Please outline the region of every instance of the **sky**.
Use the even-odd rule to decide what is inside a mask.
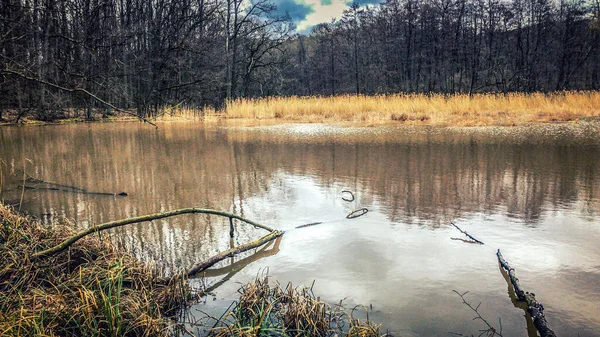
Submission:
[[[312,27],[320,23],[330,22],[334,18],[341,19],[343,11],[352,3],[352,0],[274,0],[273,3],[277,5],[278,9],[282,14],[287,12],[296,25],[296,31],[302,33],[308,33]],[[360,0],[359,3],[363,5],[379,3],[379,0]]]

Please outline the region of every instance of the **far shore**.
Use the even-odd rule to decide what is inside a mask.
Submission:
[[[162,106],[150,116],[144,116],[146,120],[151,122],[176,121],[192,121],[215,122],[226,120],[239,125],[271,125],[285,123],[324,123],[355,126],[402,125],[456,126],[464,127],[479,126],[513,126],[584,121],[600,121],[600,91],[566,91],[550,93],[491,93],[470,95],[466,94],[398,94],[369,96],[357,95],[294,97],[240,98],[228,103],[220,111],[208,106],[203,108],[178,106],[174,107]],[[142,120],[133,116],[135,110],[105,114],[103,109],[97,109],[91,119],[86,119],[84,109],[68,109],[52,118],[43,121],[30,114],[19,117],[15,110],[4,111],[0,125],[29,124],[59,124],[93,122],[124,122]]]

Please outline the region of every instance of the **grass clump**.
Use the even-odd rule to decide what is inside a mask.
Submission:
[[[109,239],[94,235],[85,237],[67,251],[36,260],[31,257],[33,253],[53,246],[76,232],[75,226],[66,221],[59,224],[45,225],[36,220],[18,215],[4,205],[0,204],[0,316],[0,335],[17,336],[72,336],[91,335],[114,336],[163,336],[171,334],[166,316],[174,314],[184,305],[189,297],[187,280],[181,277],[166,279],[156,266],[140,262],[133,256],[116,247]]]
[[[219,320],[219,326],[213,331],[213,335],[219,337],[279,336],[337,336],[360,337],[376,337],[388,335],[381,332],[380,325],[373,324],[368,318],[361,320],[353,317],[353,315],[344,313],[341,304],[332,307],[315,296],[311,288],[295,288],[290,284],[282,288],[278,283],[270,285],[267,277],[259,278],[253,282],[243,285],[240,289],[240,299],[230,311]]]

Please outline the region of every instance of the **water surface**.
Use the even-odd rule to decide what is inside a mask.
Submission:
[[[263,127],[233,127],[195,123],[163,123],[158,130],[146,125],[129,123],[0,128],[0,157],[3,168],[2,200],[14,202],[21,198],[19,168],[40,179],[97,192],[128,192],[127,198],[59,190],[24,190],[22,209],[48,222],[67,217],[82,226],[172,209],[195,206],[229,211],[287,232],[281,240],[261,250],[218,264],[205,282],[214,289],[216,300],[198,304],[191,310],[218,311],[235,298],[239,282],[247,282],[268,268],[268,273],[281,284],[309,285],[315,280],[314,293],[333,303],[343,299],[349,308],[359,303],[372,308],[370,315],[386,329],[401,336],[451,336],[450,332],[471,335],[483,327],[453,291],[469,291],[467,297],[496,327],[500,316],[504,336],[529,336],[524,311],[512,305],[507,284],[498,266],[495,253],[498,247],[517,272],[524,289],[534,292],[544,305],[550,326],[561,336],[599,336],[600,324],[600,142],[597,125],[549,125],[540,127],[469,129],[415,127],[351,128],[317,125],[283,125]],[[206,216],[182,216],[113,230],[114,238],[140,256],[176,268],[185,267],[230,247],[228,220]],[[265,233],[239,225],[236,229],[236,245],[257,238]],[[449,222],[453,222],[486,244],[469,244],[451,238],[465,238]],[[350,210],[366,206],[371,212],[354,220],[344,219]],[[355,202],[342,201],[342,189],[355,192]],[[294,226],[322,220],[322,225],[293,230]]]

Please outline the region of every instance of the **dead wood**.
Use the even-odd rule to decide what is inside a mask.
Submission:
[[[271,228],[244,218],[235,214],[208,209],[194,208],[184,208],[160,213],[141,216],[113,221],[89,227],[79,232],[53,247],[33,254],[32,258],[40,258],[58,253],[63,251],[82,238],[90,234],[113,228],[131,224],[160,219],[183,214],[208,214],[226,217],[239,220],[255,227],[263,229],[271,232],[275,232],[275,230]],[[283,232],[277,232],[281,234],[271,237],[271,239],[281,235]],[[254,247],[250,247],[245,250],[249,249]]]
[[[88,190],[75,186],[57,183],[45,181],[31,175],[24,170],[18,169],[17,172],[18,174],[23,173],[25,177],[23,185],[18,185],[18,188],[23,188],[27,190],[42,190],[57,191],[95,195],[120,196],[128,196],[128,193],[124,192],[117,193],[88,191]]]
[[[190,268],[186,272],[187,276],[190,277],[209,268],[219,262],[227,258],[246,251],[260,246],[283,235],[285,232],[274,230],[257,240],[235,247],[211,257],[197,264]]]
[[[470,239],[471,239],[471,241],[463,240],[455,238],[451,238],[454,240],[460,240],[469,243],[477,243],[483,245],[485,244],[481,241],[472,236],[465,231],[462,230],[462,229],[452,222],[450,223],[462,233]]]
[[[351,198],[347,198],[344,196],[342,196],[342,200],[349,202],[351,202],[355,200],[355,196],[354,195],[351,191],[347,190],[344,190],[340,193],[347,193],[349,194]]]
[[[76,188],[61,188],[49,186],[45,187],[44,186],[28,185],[18,185],[18,188],[23,188],[27,190],[51,191],[58,191],[63,192],[78,193],[92,195],[118,196],[128,196],[127,192],[114,193],[106,192],[96,192],[78,189]]]
[[[536,300],[534,293],[525,292],[521,287],[519,283],[519,279],[517,278],[514,270],[503,257],[499,249],[498,248],[497,254],[498,260],[502,268],[504,268],[508,273],[509,278],[512,285],[514,287],[515,293],[519,301],[524,301],[527,305],[527,311],[531,316],[535,326],[541,337],[556,337],[554,331],[549,327],[543,311],[544,309],[543,305]]]
[[[312,223],[305,224],[298,226],[294,227],[296,228],[302,228],[318,225],[324,223],[322,222],[314,222]]]
[[[370,211],[366,208],[360,208],[349,213],[346,217],[348,219],[353,219],[364,215]]]

